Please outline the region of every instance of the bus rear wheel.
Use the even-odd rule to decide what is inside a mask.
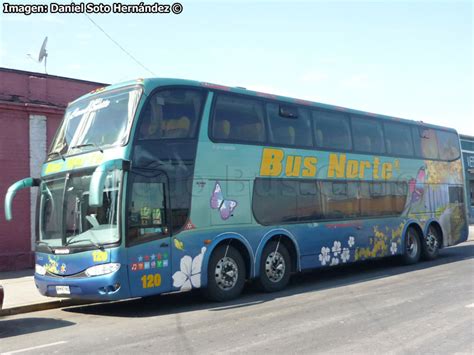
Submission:
[[[276,241],[270,241],[265,247],[262,253],[260,267],[260,274],[258,281],[260,288],[266,292],[274,292],[279,291],[285,288],[289,282],[291,269],[291,259],[288,251],[284,244]]]
[[[438,230],[432,223],[428,229],[426,236],[423,239],[422,251],[422,255],[423,259],[428,260],[433,260],[437,258],[439,254],[440,239],[440,235]]]
[[[208,284],[204,291],[204,295],[211,300],[221,302],[230,300],[239,296],[243,289],[245,281],[246,270],[244,261],[239,251],[230,245],[221,245],[214,250],[211,256],[208,267]]]
[[[421,253],[421,241],[420,234],[414,227],[409,227],[406,232],[405,237],[405,246],[402,258],[403,258],[403,263],[407,265],[415,264],[419,261]]]

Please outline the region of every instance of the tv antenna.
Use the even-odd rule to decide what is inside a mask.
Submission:
[[[48,37],[46,36],[43,42],[38,55],[38,59],[37,60],[30,55],[32,54],[28,54],[29,57],[36,62],[40,63],[44,61],[45,74],[47,74],[47,58],[48,54],[46,48]]]

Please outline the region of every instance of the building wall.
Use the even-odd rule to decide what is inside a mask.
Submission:
[[[36,193],[35,189],[25,189],[18,192],[13,203],[13,219],[10,223],[5,220],[4,211],[4,199],[7,189],[13,182],[33,175],[38,176],[38,168],[41,164],[58,127],[67,104],[78,97],[104,84],[29,72],[0,68],[0,220],[0,271],[17,270],[32,267],[34,261],[32,239],[35,231]]]

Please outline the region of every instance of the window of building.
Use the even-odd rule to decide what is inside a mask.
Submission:
[[[266,108],[270,130],[269,132],[270,142],[280,145],[291,146],[299,146],[308,147],[312,146],[312,140],[310,118],[309,112],[304,109],[293,107],[290,109],[295,114],[285,114],[286,111],[282,105],[275,103],[267,103]]]
[[[397,155],[413,156],[414,152],[410,126],[400,123],[384,122],[385,137],[385,141],[386,145],[387,153]]]
[[[383,132],[381,123],[375,120],[357,116],[352,116],[352,134],[354,142],[354,149],[361,152],[376,154],[384,153],[385,151],[384,145]]]
[[[323,111],[313,111],[312,116],[313,116],[314,136],[317,147],[322,148],[340,150],[350,150],[352,147],[350,128],[348,116],[339,112]]]
[[[211,130],[212,138],[219,141],[229,141],[245,143],[261,143],[265,142],[266,138],[264,119],[264,110],[262,102],[258,100],[248,99],[230,95],[219,94],[215,102]]]

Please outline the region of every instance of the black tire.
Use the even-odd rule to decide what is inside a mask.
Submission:
[[[283,243],[275,241],[270,241],[265,247],[262,253],[260,265],[260,275],[257,281],[258,284],[261,289],[266,292],[274,292],[279,291],[285,288],[290,280],[291,272],[291,258],[287,249]]]
[[[439,254],[439,249],[440,245],[441,237],[439,230],[432,224],[428,227],[427,235],[423,238],[422,249],[422,258],[425,260],[433,260],[437,258]]]
[[[214,250],[211,256],[208,267],[208,280],[207,287],[203,290],[205,297],[213,301],[224,302],[238,297],[241,293],[245,284],[246,270],[244,261],[239,251],[230,245],[221,245]]]
[[[404,244],[404,249],[402,257],[403,264],[409,265],[417,263],[419,261],[421,253],[421,238],[420,234],[417,229],[413,227],[409,227],[405,233]]]

